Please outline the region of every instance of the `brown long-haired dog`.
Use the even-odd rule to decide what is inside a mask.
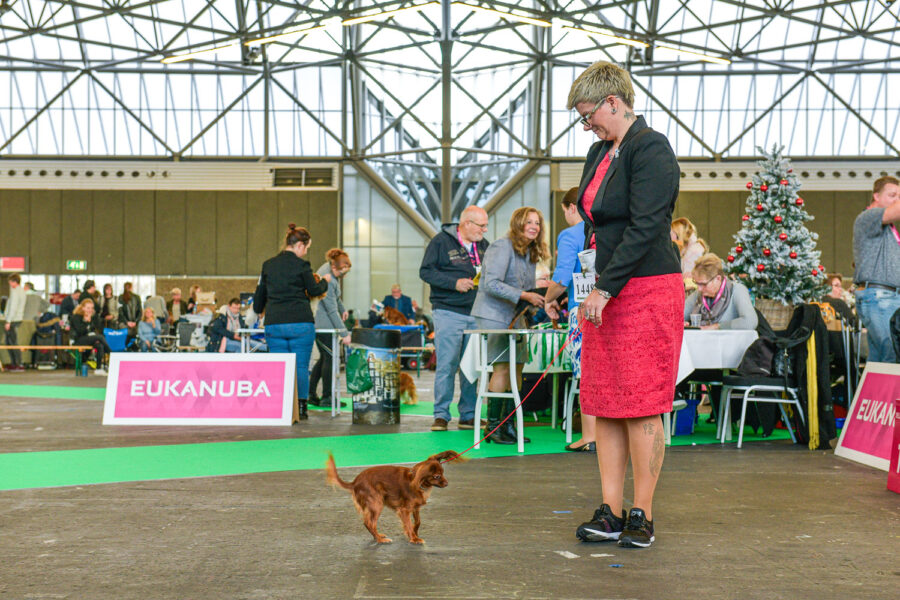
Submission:
[[[420,508],[426,504],[433,487],[446,487],[448,482],[444,475],[442,461],[459,459],[463,460],[457,452],[450,450],[433,455],[410,468],[390,465],[372,467],[360,472],[352,482],[345,482],[338,475],[333,457],[330,453],[326,465],[327,481],[350,491],[355,506],[363,517],[364,525],[378,543],[389,543],[393,540],[377,532],[377,523],[384,506],[396,511],[410,543],[421,544],[425,541],[417,535],[420,524]]]
[[[391,325],[399,325],[404,326],[409,324],[408,319],[398,310],[389,306],[385,306],[383,312],[382,317],[385,322]]]
[[[399,394],[401,399],[401,403],[411,405],[416,405],[418,401],[416,384],[411,376],[404,372],[399,373]]]

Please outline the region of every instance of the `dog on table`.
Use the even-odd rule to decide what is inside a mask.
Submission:
[[[403,404],[414,405],[418,403],[417,390],[413,378],[408,374],[402,371],[399,376],[399,395]]]
[[[409,325],[409,321],[401,311],[389,306],[385,306],[381,317],[386,324],[404,326]]]
[[[449,450],[431,456],[426,460],[409,467],[385,465],[368,468],[358,474],[352,482],[345,482],[338,475],[333,457],[330,453],[325,466],[328,483],[349,490],[357,510],[363,517],[364,525],[378,543],[389,543],[393,541],[377,531],[377,523],[383,508],[388,507],[396,512],[410,543],[423,544],[424,540],[418,536],[420,522],[420,508],[426,504],[433,487],[445,488],[448,484],[441,462],[449,460],[463,460],[457,452]]]

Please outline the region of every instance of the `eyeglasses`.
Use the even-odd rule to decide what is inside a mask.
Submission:
[[[474,221],[470,220],[466,222],[469,223],[480,229],[485,230],[488,228],[488,223],[478,223]]]
[[[717,276],[712,279],[705,281],[706,282],[694,280],[694,283],[698,288],[707,286],[708,285],[712,282],[717,280],[719,276]]]
[[[586,115],[581,117],[579,121],[583,126],[591,127],[590,120],[595,112],[602,106],[604,102],[602,101],[597,103],[593,109]]]

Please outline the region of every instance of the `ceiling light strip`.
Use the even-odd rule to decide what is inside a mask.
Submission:
[[[726,65],[731,64],[730,60],[694,51],[686,50],[671,46],[660,44],[655,44],[655,47],[661,49],[671,51],[690,58],[707,62]]]
[[[464,2],[454,2],[454,4],[468,9],[475,12],[479,12],[496,16],[509,20],[517,21],[541,27],[551,27],[552,23],[548,21],[531,17],[484,7]]]
[[[287,38],[293,38],[298,36],[305,35],[318,31],[322,31],[326,29],[326,25],[318,25],[320,26],[308,27],[305,28],[301,27],[290,28],[282,33],[251,40],[244,42],[244,45],[261,45],[270,43]]]
[[[562,26],[563,30],[571,31],[579,33],[608,42],[642,48],[649,47],[649,44],[644,42],[621,37],[606,33],[570,26]]]
[[[168,64],[183,62],[207,55],[213,55],[223,50],[235,47],[239,45],[239,42],[231,42],[231,43],[203,50],[169,56],[161,59],[161,63]]]
[[[385,19],[392,16],[409,11],[420,11],[431,6],[439,6],[440,2],[432,1],[423,4],[401,8],[393,10],[370,14],[357,17],[353,17],[342,21],[342,26],[349,26],[377,20]]]

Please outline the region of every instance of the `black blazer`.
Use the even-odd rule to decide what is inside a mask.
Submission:
[[[315,323],[306,291],[313,297],[325,294],[329,283],[323,279],[316,284],[309,262],[286,250],[264,262],[261,275],[254,296],[253,306],[256,313],[261,314],[265,310],[265,325],[271,325],[291,323]]]
[[[681,273],[680,257],[670,238],[672,216],[679,189],[680,170],[674,153],[665,136],[648,127],[643,117],[638,117],[629,129],[609,167],[591,207],[592,224],[582,206],[582,197],[600,162],[612,146],[612,141],[597,141],[588,152],[580,186],[577,206],[585,224],[587,245],[593,232],[596,240],[596,255],[595,270],[599,277],[595,287],[616,296],[631,278]]]

